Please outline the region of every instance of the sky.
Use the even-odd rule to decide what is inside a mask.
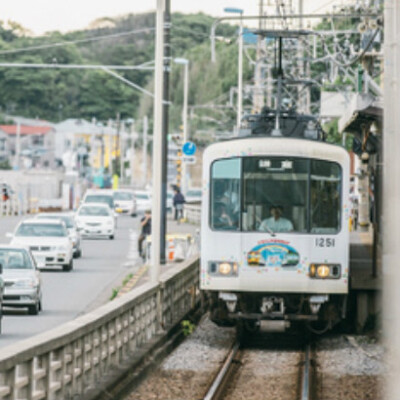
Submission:
[[[148,11],[154,11],[156,7],[156,0],[28,0],[1,0],[0,5],[0,20],[5,21],[11,20],[19,23],[35,35],[39,35],[49,31],[57,30],[64,32],[86,28],[92,22],[98,18],[105,17],[111,17],[131,13],[140,13]],[[203,12],[210,15],[218,17],[225,15],[223,11],[224,7],[237,7],[244,10],[244,15],[257,15],[259,0],[171,0],[171,10],[187,13]],[[312,12],[324,6],[330,9],[332,4],[339,4],[347,0],[303,0],[305,12]],[[275,0],[264,0],[264,2],[274,4]],[[292,0],[295,5],[299,0]]]

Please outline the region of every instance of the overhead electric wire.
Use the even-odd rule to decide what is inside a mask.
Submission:
[[[136,30],[122,32],[106,35],[98,36],[90,38],[81,39],[45,44],[21,48],[6,50],[0,50],[0,55],[13,54],[30,51],[37,50],[47,49],[49,48],[66,46],[72,44],[77,44],[90,42],[125,36],[152,31],[156,31],[154,27],[147,27],[149,28],[144,28]]]
[[[373,42],[380,29],[381,28],[377,28],[374,33],[371,37],[361,54],[360,54],[353,60],[347,63],[342,63],[338,61],[334,58],[335,56],[330,53],[327,45],[322,35],[319,35],[317,31],[316,30],[315,34],[320,37],[323,44],[328,55],[335,64],[342,67],[347,67],[351,66],[357,62],[365,55],[368,50],[368,49]]]

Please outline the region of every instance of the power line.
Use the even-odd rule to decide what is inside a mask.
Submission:
[[[129,35],[153,31],[156,29],[153,27],[146,28],[135,30],[116,33],[108,35],[97,36],[90,38],[73,40],[47,44],[33,46],[17,49],[4,50],[0,51],[0,55],[13,54],[24,52],[46,49],[54,47],[60,47],[72,44],[77,44],[90,42],[119,37],[127,36]]]
[[[4,63],[0,62],[0,68],[35,68],[58,69],[103,69],[128,70],[154,70],[154,67],[150,66],[146,66],[147,63],[135,66],[123,65],[99,65],[77,64],[60,64],[28,63]]]
[[[336,1],[337,0],[329,0],[329,1],[322,5],[312,11],[312,13],[314,13],[320,10]]]

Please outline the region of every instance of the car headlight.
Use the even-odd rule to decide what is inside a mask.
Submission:
[[[38,282],[34,279],[22,279],[15,281],[15,282],[13,286],[15,287],[24,288],[35,288],[38,284]]]
[[[212,261],[214,262],[209,262],[209,266],[208,270],[211,275],[226,276],[238,276],[238,265],[236,262],[224,261]]]
[[[341,276],[341,265],[339,264],[310,264],[309,270],[309,274],[311,278],[320,279],[339,279]]]

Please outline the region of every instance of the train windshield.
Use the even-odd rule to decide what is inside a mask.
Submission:
[[[338,232],[340,228],[340,218],[341,168],[337,163],[319,160],[290,157],[246,157],[234,159],[215,161],[212,168],[211,203],[211,227],[216,230],[229,230],[307,233],[330,234]]]

